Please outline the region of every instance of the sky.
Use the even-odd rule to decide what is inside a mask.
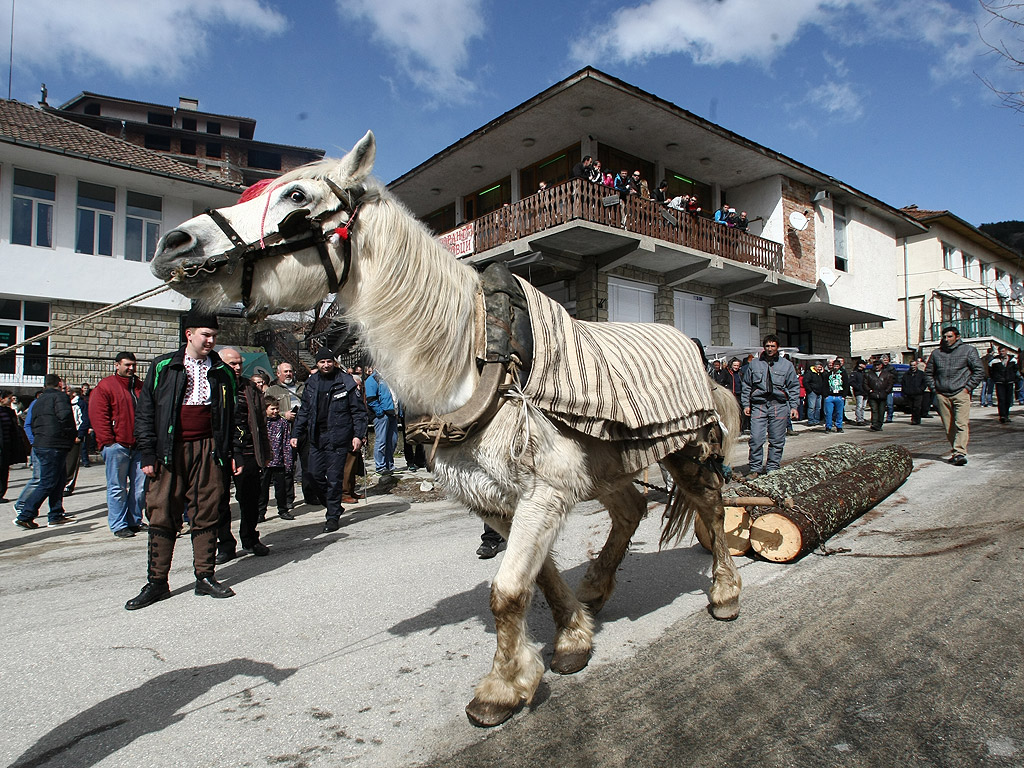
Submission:
[[[985,44],[1024,45],[972,0],[407,0],[0,0],[0,40],[10,42],[13,7],[13,67],[8,68],[11,98],[34,105],[45,82],[50,105],[60,105],[82,91],[171,105],[181,96],[199,98],[201,110],[257,119],[257,140],[318,148],[339,156],[371,128],[377,136],[376,175],[389,182],[486,123],[588,64],[893,205],[948,210],[972,224],[1024,218],[1024,115],[1005,108],[984,81],[1006,90],[1024,90],[1024,73],[1011,71]]]

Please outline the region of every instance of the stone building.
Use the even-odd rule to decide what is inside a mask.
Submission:
[[[850,354],[850,325],[891,320],[899,291],[893,254],[897,240],[925,231],[915,218],[842,182],[589,66],[469,134],[392,182],[389,187],[461,257],[477,265],[501,260],[584,320],[670,322],[715,350],[758,348],[763,334],[777,332],[783,345],[809,353]],[[601,162],[605,172],[638,171],[652,190],[666,180],[669,195],[695,195],[702,210],[696,215],[670,210],[638,196],[622,199],[610,188],[571,178],[572,167],[588,154]],[[749,214],[747,232],[715,223],[710,215],[723,204]]]

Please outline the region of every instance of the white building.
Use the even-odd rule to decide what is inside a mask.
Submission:
[[[914,218],[842,182],[590,67],[585,68],[466,136],[389,184],[394,193],[439,234],[446,233],[453,249],[475,264],[502,260],[584,320],[639,320],[671,323],[710,346],[758,348],[763,334],[777,332],[783,345],[809,352],[849,354],[851,324],[892,320],[899,292],[892,255],[898,239],[926,231]],[[623,201],[609,188],[570,178],[573,166],[588,154],[601,161],[605,171],[638,170],[653,190],[664,179],[670,195],[696,195],[702,215],[679,214],[637,197]],[[708,216],[724,203],[747,214],[752,222],[745,232],[714,223]]]
[[[242,188],[206,172],[44,111],[15,101],[0,101],[0,348],[10,346],[60,324],[159,285],[148,267],[160,234],[208,208],[234,203]],[[0,357],[0,386],[26,393],[41,386],[44,373],[55,372],[73,382],[92,381],[110,373],[115,352],[127,348],[145,361],[178,345],[179,317],[188,304],[179,294],[169,291],[139,304]]]
[[[941,327],[956,326],[964,339],[984,352],[991,345],[1004,344],[1014,349],[1024,348],[1024,267],[1022,255],[974,226],[946,210],[925,210],[912,206],[903,210],[927,227],[927,231],[899,239],[895,253],[898,297],[888,313],[895,319],[856,327],[853,336],[854,353],[891,352],[909,359],[926,355],[941,342]]]

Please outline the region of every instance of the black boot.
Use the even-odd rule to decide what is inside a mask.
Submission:
[[[148,606],[156,602],[166,599],[171,595],[167,581],[150,581],[145,585],[137,596],[126,602],[125,606],[126,610],[137,610]]]
[[[195,594],[201,596],[205,595],[217,598],[228,598],[236,594],[228,587],[221,584],[215,579],[213,574],[203,575],[201,576],[197,574],[197,579],[195,587]]]

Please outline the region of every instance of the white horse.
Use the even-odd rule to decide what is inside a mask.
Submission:
[[[469,402],[480,379],[475,350],[475,310],[480,281],[477,271],[453,257],[370,173],[376,152],[370,131],[344,159],[321,161],[285,174],[257,197],[190,220],[164,236],[151,268],[158,277],[173,281],[178,291],[211,308],[244,300],[250,318],[274,311],[309,309],[335,290],[343,302],[345,317],[359,328],[363,344],[410,414],[448,414]],[[551,606],[557,631],[551,669],[565,675],[586,667],[592,648],[593,618],[613,592],[617,568],[646,509],[646,500],[636,489],[615,444],[579,433],[531,407],[525,420],[522,402],[505,401],[488,424],[461,443],[438,446],[432,471],[447,493],[470,508],[507,539],[507,550],[492,583],[490,603],[496,622],[497,648],[490,672],[480,681],[466,710],[473,724],[497,726],[533,697],[544,671],[543,658],[528,636],[525,618],[536,582]],[[724,543],[721,479],[709,466],[677,452],[661,459],[676,483],[676,502],[667,514],[663,540],[681,535],[696,512],[714,537],[710,612],[720,620],[738,616],[741,581]],[[611,527],[605,546],[590,565],[575,595],[565,583],[549,554],[566,517],[579,501],[597,499],[610,511]],[[729,442],[738,434],[739,416],[734,396],[722,387],[713,390],[714,406]]]

